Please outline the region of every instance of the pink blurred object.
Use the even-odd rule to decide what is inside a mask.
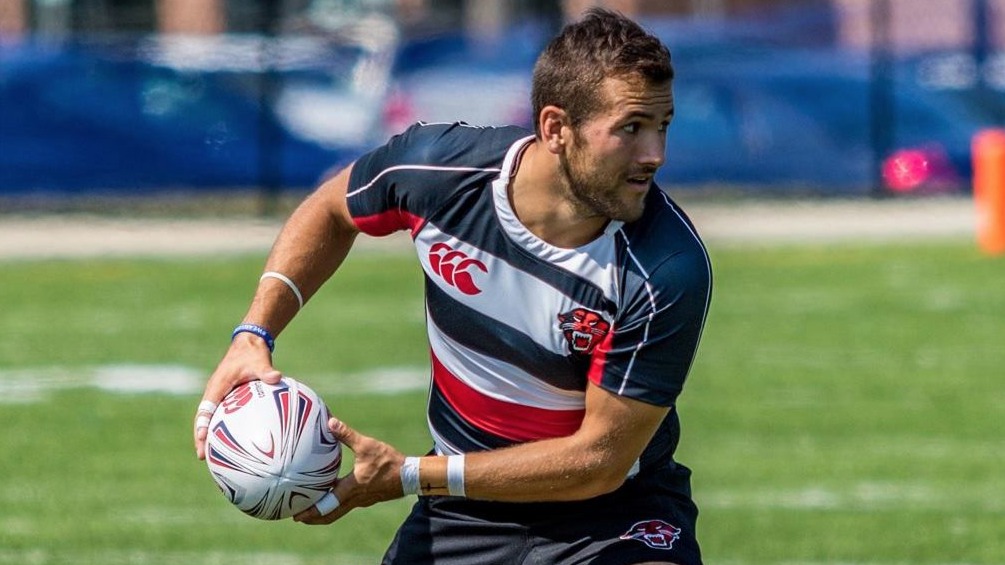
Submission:
[[[894,193],[930,193],[951,190],[952,185],[959,180],[959,176],[942,147],[937,145],[922,146],[897,150],[884,160],[882,167],[882,177],[887,188]]]

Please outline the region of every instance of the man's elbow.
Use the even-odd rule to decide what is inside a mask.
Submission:
[[[609,493],[618,489],[625,483],[632,466],[623,464],[606,459],[584,469],[579,479],[579,493],[582,498],[591,498]]]
[[[614,478],[616,477],[604,477],[595,479],[586,484],[583,498],[592,498],[614,492],[624,484],[626,477]]]

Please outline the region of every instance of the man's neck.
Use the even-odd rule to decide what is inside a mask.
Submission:
[[[576,210],[568,190],[563,184],[557,156],[549,152],[539,142],[533,141],[523,150],[514,166],[515,170],[508,189],[510,204],[521,223],[533,234],[544,241],[557,247],[570,249],[582,246],[599,236],[608,222],[607,218],[595,217],[585,217]]]

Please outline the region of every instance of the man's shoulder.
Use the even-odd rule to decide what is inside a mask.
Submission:
[[[650,193],[645,212],[638,221],[627,224],[623,227],[627,249],[633,261],[648,278],[668,273],[678,273],[670,276],[679,276],[680,269],[703,271],[709,269],[709,258],[705,247],[697,230],[683,209],[678,206],[664,191],[657,189]]]
[[[397,153],[399,161],[417,164],[472,166],[487,166],[494,162],[500,162],[512,144],[530,134],[527,130],[513,126],[496,127],[474,126],[463,122],[443,123],[418,122],[390,140],[388,146],[390,150]]]
[[[478,127],[460,123],[425,123],[419,122],[389,139],[386,143],[361,156],[354,164],[350,181],[350,188],[369,187],[380,178],[390,182],[401,182],[406,179],[413,188],[435,180],[437,186],[444,185],[471,186],[499,174],[508,149],[518,140],[530,133],[519,127]],[[429,171],[435,171],[435,175],[429,175]]]

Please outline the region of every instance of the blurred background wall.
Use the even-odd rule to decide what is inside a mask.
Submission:
[[[1005,120],[1005,0],[218,0],[0,0],[0,198],[96,194],[144,194],[174,191],[303,190],[414,121],[462,120],[483,125],[529,124],[529,76],[537,52],[560,26],[592,5],[604,5],[634,16],[671,46],[679,76],[675,86],[677,116],[669,134],[668,162],[658,180],[664,188],[848,196],[964,194],[971,190],[973,135]]]

